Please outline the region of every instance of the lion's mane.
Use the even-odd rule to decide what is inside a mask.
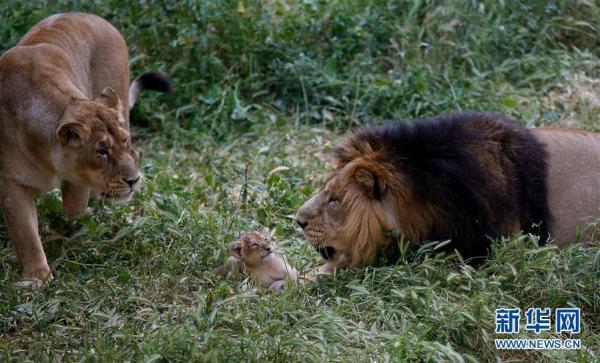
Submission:
[[[399,229],[402,235],[411,240],[452,240],[446,248],[460,252],[463,257],[475,261],[488,255],[491,238],[507,236],[520,230],[540,235],[542,244],[548,239],[549,212],[546,187],[546,152],[530,131],[512,120],[489,114],[464,112],[441,116],[412,123],[400,122],[362,128],[350,135],[332,151],[332,157],[338,171],[341,184],[345,190],[344,201],[348,208],[348,214],[343,228],[346,240],[351,242],[352,265],[362,265],[372,261],[378,248],[387,243],[383,232],[391,227]],[[398,221],[395,226],[390,226],[390,220]],[[372,175],[360,176],[365,170]]]

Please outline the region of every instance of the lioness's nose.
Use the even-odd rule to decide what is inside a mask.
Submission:
[[[141,176],[139,174],[136,178],[132,179],[123,178],[123,180],[130,186],[128,187],[132,187],[140,180]]]
[[[305,222],[298,218],[297,220],[296,220],[299,226],[303,229],[308,225],[308,222]]]

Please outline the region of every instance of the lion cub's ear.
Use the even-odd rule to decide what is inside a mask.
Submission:
[[[268,239],[269,237],[270,239],[270,232],[268,227],[264,227],[266,228],[263,228],[262,233],[264,237]]]
[[[123,108],[121,101],[119,97],[114,89],[110,87],[105,87],[99,97],[95,101],[100,103],[120,113],[122,112]]]
[[[370,198],[379,199],[381,198],[385,190],[385,186],[377,175],[367,170],[367,169],[360,168],[355,171],[354,176],[355,179],[367,193]]]
[[[73,146],[77,146],[81,145],[86,142],[90,134],[90,128],[86,125],[80,122],[74,121],[69,121],[61,124],[57,129],[56,134],[62,146],[70,145]]]
[[[242,249],[242,242],[239,240],[232,242],[231,245],[229,247],[229,251],[230,255],[239,259],[242,259],[241,251]]]

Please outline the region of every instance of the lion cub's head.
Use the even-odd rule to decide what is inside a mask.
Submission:
[[[113,89],[107,87],[96,100],[76,100],[67,107],[63,115],[59,126],[55,132],[62,148],[61,173],[64,179],[76,184],[88,186],[100,192],[103,197],[111,199],[122,200],[130,198],[135,190],[139,187],[141,176],[138,165],[138,156],[131,143],[128,126],[123,118],[123,107],[119,98]]]
[[[238,241],[235,241],[230,247],[230,254],[235,257],[243,261],[246,265],[251,267],[259,265],[272,255],[274,253],[274,249],[270,240],[269,231],[266,227],[263,231],[250,231],[243,234]]]

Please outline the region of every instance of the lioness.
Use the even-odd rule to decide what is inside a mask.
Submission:
[[[332,154],[335,170],[329,174],[324,185],[297,212],[297,220],[308,240],[327,261],[321,270],[330,271],[336,267],[365,265],[373,260],[378,249],[389,243],[387,231],[396,231],[409,240],[451,240],[448,249],[457,250],[468,260],[477,264],[488,255],[491,238],[505,237],[521,231],[540,235],[541,244],[553,238],[559,246],[580,239],[587,241],[598,241],[597,231],[583,229],[589,218],[600,218],[600,134],[567,129],[549,128],[526,129],[509,119],[485,113],[455,113],[412,123],[401,122],[363,128],[351,134],[335,148]]]
[[[22,267],[23,279],[18,286],[37,288],[52,278],[39,235],[34,196],[60,186],[62,191],[63,211],[67,216],[80,216],[86,212],[90,190],[107,198],[121,200],[128,199],[139,186],[141,176],[138,166],[138,157],[132,146],[129,133],[129,109],[144,88],[167,92],[170,86],[168,79],[157,73],[144,74],[134,81],[128,91],[129,75],[127,46],[119,32],[108,22],[94,15],[78,13],[52,15],[33,27],[15,46],[4,53],[0,59],[0,199],[6,223]]]

